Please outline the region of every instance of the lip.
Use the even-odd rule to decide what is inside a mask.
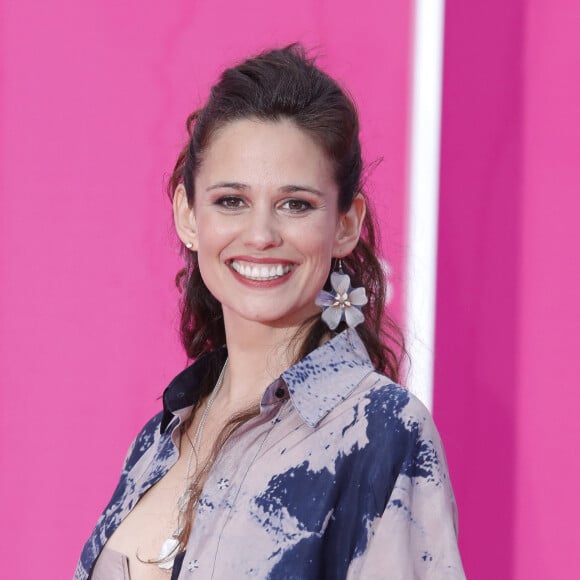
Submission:
[[[270,257],[256,257],[244,255],[240,255],[238,256],[234,256],[225,260],[229,264],[235,261],[239,261],[258,264],[280,264],[284,265],[291,264],[295,264],[296,262],[286,259],[282,258]]]
[[[226,261],[233,276],[240,282],[247,286],[255,288],[271,288],[286,283],[296,268],[296,263],[290,260],[271,257],[237,256]],[[242,274],[239,265],[242,269],[255,267],[263,269],[269,265],[273,266],[275,265],[279,267],[277,272],[273,274],[274,277],[250,277],[249,271]],[[284,272],[280,273],[283,267]],[[236,269],[234,266],[234,261],[236,264]]]

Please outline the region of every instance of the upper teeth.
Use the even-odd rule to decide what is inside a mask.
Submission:
[[[241,275],[247,278],[257,280],[270,280],[287,274],[294,266],[290,264],[285,264],[261,265],[239,262],[241,261],[231,261],[231,267]]]

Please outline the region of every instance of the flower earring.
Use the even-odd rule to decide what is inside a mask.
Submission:
[[[342,262],[339,258],[338,263],[338,270],[331,273],[330,281],[334,294],[323,290],[320,291],[315,301],[316,305],[323,307],[322,319],[328,326],[332,330],[336,329],[340,322],[344,320],[349,327],[353,328],[364,321],[364,316],[360,309],[368,302],[365,287],[353,288],[351,287],[349,275],[344,273],[342,266]]]

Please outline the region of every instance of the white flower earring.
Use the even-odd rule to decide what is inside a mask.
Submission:
[[[316,305],[323,307],[322,319],[328,326],[332,330],[336,329],[340,322],[344,320],[349,327],[353,328],[364,321],[364,316],[361,310],[362,306],[366,305],[368,301],[364,287],[354,288],[351,287],[349,275],[344,273],[342,266],[342,262],[339,258],[338,263],[338,270],[331,273],[330,281],[334,294],[323,290],[320,291],[315,301]]]

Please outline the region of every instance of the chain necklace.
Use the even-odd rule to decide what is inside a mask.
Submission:
[[[222,385],[225,372],[228,362],[227,358],[211,393],[196,430],[194,438],[192,443],[186,430],[185,434],[190,443],[191,447],[188,458],[184,489],[177,502],[178,513],[178,526],[173,533],[172,536],[164,541],[160,550],[158,567],[165,570],[172,570],[179,542],[178,538],[182,530],[179,524],[183,514],[188,507],[192,492],[189,483],[191,469],[193,458],[195,457],[195,471],[197,471],[199,465],[198,460],[198,455],[204,428],[210,411],[216,397]]]

